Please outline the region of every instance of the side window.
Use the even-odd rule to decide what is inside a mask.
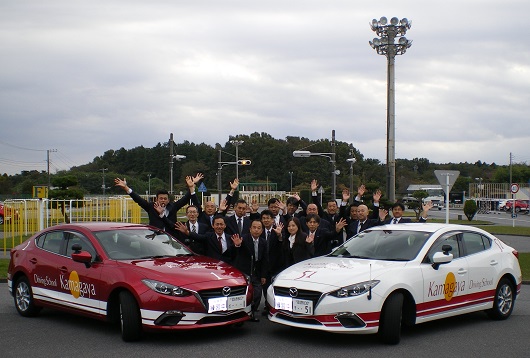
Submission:
[[[481,252],[487,249],[492,246],[489,239],[479,234],[474,233],[464,232],[462,236],[463,243],[466,250],[466,255],[471,255],[476,253]]]
[[[442,247],[445,245],[450,245],[453,249],[449,252],[453,255],[453,259],[457,259],[457,258],[461,257],[458,241],[458,234],[454,234],[446,235],[436,240],[436,241],[432,246],[428,253],[426,259],[425,257],[424,262],[431,263],[433,256],[436,252],[443,252]]]
[[[96,256],[96,252],[92,245],[86,237],[78,233],[73,232],[68,233],[66,255],[71,258],[71,254],[75,251],[72,248],[73,245],[77,244],[81,245],[82,249],[82,250],[87,251],[91,254],[93,258]]]
[[[37,246],[38,246],[45,250],[55,253],[59,254],[61,251],[61,247],[63,240],[63,231],[55,231],[53,232],[49,232],[39,238],[37,242]]]

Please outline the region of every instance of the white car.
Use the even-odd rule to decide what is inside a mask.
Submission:
[[[290,326],[340,333],[365,334],[378,332],[384,343],[399,344],[402,324],[411,325],[471,312],[485,310],[491,318],[500,320],[508,318],[512,313],[516,297],[520,291],[522,278],[517,251],[489,233],[475,227],[458,225],[414,223],[408,224],[379,226],[362,232],[334,250],[331,254],[303,261],[288,268],[275,277],[267,292],[267,303],[270,321]]]

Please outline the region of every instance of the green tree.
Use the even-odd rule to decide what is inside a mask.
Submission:
[[[466,200],[464,204],[464,213],[470,222],[473,218],[474,217],[478,210],[478,208],[476,202],[473,200]]]

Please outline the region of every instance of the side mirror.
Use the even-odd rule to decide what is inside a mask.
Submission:
[[[438,269],[441,264],[445,264],[451,262],[453,259],[453,255],[447,252],[447,253],[436,252],[433,256],[433,262],[432,266],[435,270],[439,270]],[[447,246],[451,247],[448,245],[447,245]]]
[[[91,265],[92,259],[92,255],[87,251],[76,250],[71,256],[74,261],[77,262],[84,263],[88,269]],[[75,250],[74,246],[71,248]]]

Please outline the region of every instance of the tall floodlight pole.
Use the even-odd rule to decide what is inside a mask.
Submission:
[[[395,202],[395,90],[394,86],[395,78],[394,68],[395,56],[403,54],[411,47],[412,41],[407,39],[404,35],[411,26],[411,22],[404,18],[400,20],[396,17],[391,18],[390,25],[386,17],[381,17],[380,20],[373,19],[370,25],[372,30],[380,37],[373,38],[373,41],[369,41],[371,47],[380,55],[385,55],[388,61],[387,82],[387,191],[390,202]],[[394,42],[398,39],[397,43]]]
[[[293,178],[293,172],[291,171],[289,171],[290,179],[290,192],[294,191],[293,190],[293,181],[292,176]]]

